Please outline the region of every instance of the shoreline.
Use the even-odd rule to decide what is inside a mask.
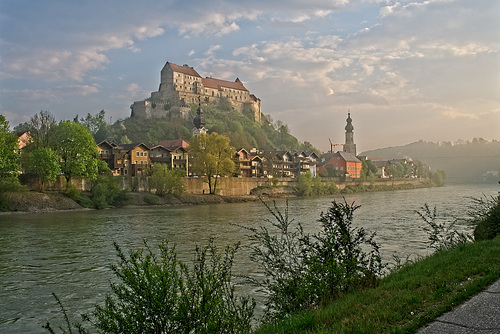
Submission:
[[[294,190],[288,187],[286,191],[281,187],[264,187],[254,189],[251,194],[240,196],[226,196],[206,194],[184,194],[179,197],[171,195],[160,197],[152,193],[144,192],[128,192],[126,196],[130,199],[130,203],[120,207],[125,208],[144,207],[148,206],[153,207],[183,206],[213,204],[238,203],[257,201],[261,198],[272,199],[302,197],[309,197],[307,196],[301,196]],[[62,193],[56,192],[38,192],[29,191],[23,192],[12,193],[8,195],[8,201],[11,211],[6,211],[0,212],[0,216],[15,214],[31,214],[80,211],[97,210],[99,209],[82,207],[73,200]],[[379,186],[353,185],[339,190],[336,194],[345,194],[359,192],[375,192],[386,191],[407,190],[431,187],[433,186],[421,184],[417,186],[409,183],[401,185],[388,185],[383,187]],[[320,194],[319,196],[327,196],[333,194]],[[112,208],[121,208],[119,207],[109,207]]]

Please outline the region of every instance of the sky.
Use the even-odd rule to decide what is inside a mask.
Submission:
[[[346,118],[349,110],[353,119],[354,137],[358,151],[408,144],[417,141],[453,141],[479,138],[500,140],[500,1],[482,0],[410,0],[406,1],[368,0],[278,0],[271,1],[187,0],[85,0],[81,1],[51,0],[44,1],[0,0],[0,112],[13,126],[26,121],[41,110],[47,110],[59,120],[94,114],[104,109],[110,122],[130,117],[130,104],[145,99],[159,88],[161,70],[167,61],[180,65],[187,64],[195,68],[200,75],[233,81],[238,77],[249,91],[262,100],[262,112],[276,121],[281,120],[301,142],[308,141],[322,151],[330,150],[329,138],[335,143],[344,143]]]

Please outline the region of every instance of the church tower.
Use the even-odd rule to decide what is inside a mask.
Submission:
[[[201,134],[206,134],[208,130],[204,127],[206,123],[204,118],[202,109],[201,108],[201,103],[199,98],[199,105],[197,110],[197,114],[194,119],[193,122],[194,126],[193,131],[193,135],[197,136]]]
[[[354,128],[352,124],[352,120],[350,116],[350,112],[348,112],[347,124],[345,128],[346,132],[345,133],[345,143],[343,146],[343,151],[347,153],[349,153],[355,156],[356,156],[356,145],[354,142],[354,137],[353,132]]]

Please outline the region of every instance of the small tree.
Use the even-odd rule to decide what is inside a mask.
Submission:
[[[218,177],[231,175],[235,167],[233,157],[235,149],[229,145],[229,138],[225,137],[214,132],[209,135],[203,134],[197,136],[193,136],[190,142],[190,153],[192,156],[192,166],[191,171],[201,176],[206,176],[209,187],[210,194],[216,193]]]
[[[94,140],[87,128],[80,124],[69,121],[61,121],[55,129],[54,142],[55,147],[60,159],[60,166],[68,185],[73,177],[87,177],[94,180],[98,174],[98,166],[97,159],[98,151]]]
[[[436,172],[432,173],[432,182],[437,186],[443,186],[447,177],[445,171],[441,170],[438,169]]]
[[[378,169],[375,163],[371,160],[367,160],[363,159],[362,162],[361,178],[366,180],[371,176],[376,174],[378,170]]]
[[[300,195],[305,196],[309,196],[313,194],[313,180],[311,172],[307,171],[305,174],[301,174],[298,179],[297,186],[297,191]]]
[[[153,164],[151,171],[151,177],[150,184],[151,188],[155,190],[156,195],[163,196],[167,194],[171,194],[176,196],[180,196],[184,191],[185,187],[183,179],[184,175],[184,172],[179,170],[169,169],[167,165],[162,163]]]

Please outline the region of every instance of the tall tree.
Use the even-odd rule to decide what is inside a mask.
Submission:
[[[98,166],[97,159],[98,151],[94,140],[91,134],[86,127],[80,124],[69,121],[61,121],[55,129],[54,141],[56,150],[59,156],[61,169],[67,181],[68,185],[73,177],[87,177],[91,179],[96,179],[98,172]]]
[[[0,116],[0,178],[11,177],[15,176],[19,170],[20,166],[19,167],[18,144],[18,138],[14,132],[13,134],[10,130],[9,123],[2,114]]]
[[[217,182],[219,177],[231,175],[234,171],[235,165],[232,159],[235,149],[229,145],[229,138],[225,137],[214,132],[209,135],[207,134],[202,134],[198,136],[193,136],[190,142],[190,153],[192,156],[192,166],[191,171],[201,176],[205,175],[209,186],[209,190],[211,194],[216,193]]]
[[[43,110],[39,113],[32,116],[28,124],[28,130],[32,139],[33,145],[34,148],[47,147],[51,147],[54,134],[54,129],[57,125],[55,117],[48,111],[43,111]]]
[[[111,134],[109,125],[105,119],[105,112],[106,111],[102,110],[93,117],[89,112],[85,118],[82,117],[78,120],[78,114],[75,118],[75,122],[83,125],[87,128],[94,138],[96,142],[99,142],[106,139]]]
[[[369,176],[377,174],[378,168],[375,163],[371,160],[367,160],[363,159],[362,162],[361,178],[366,180]]]

